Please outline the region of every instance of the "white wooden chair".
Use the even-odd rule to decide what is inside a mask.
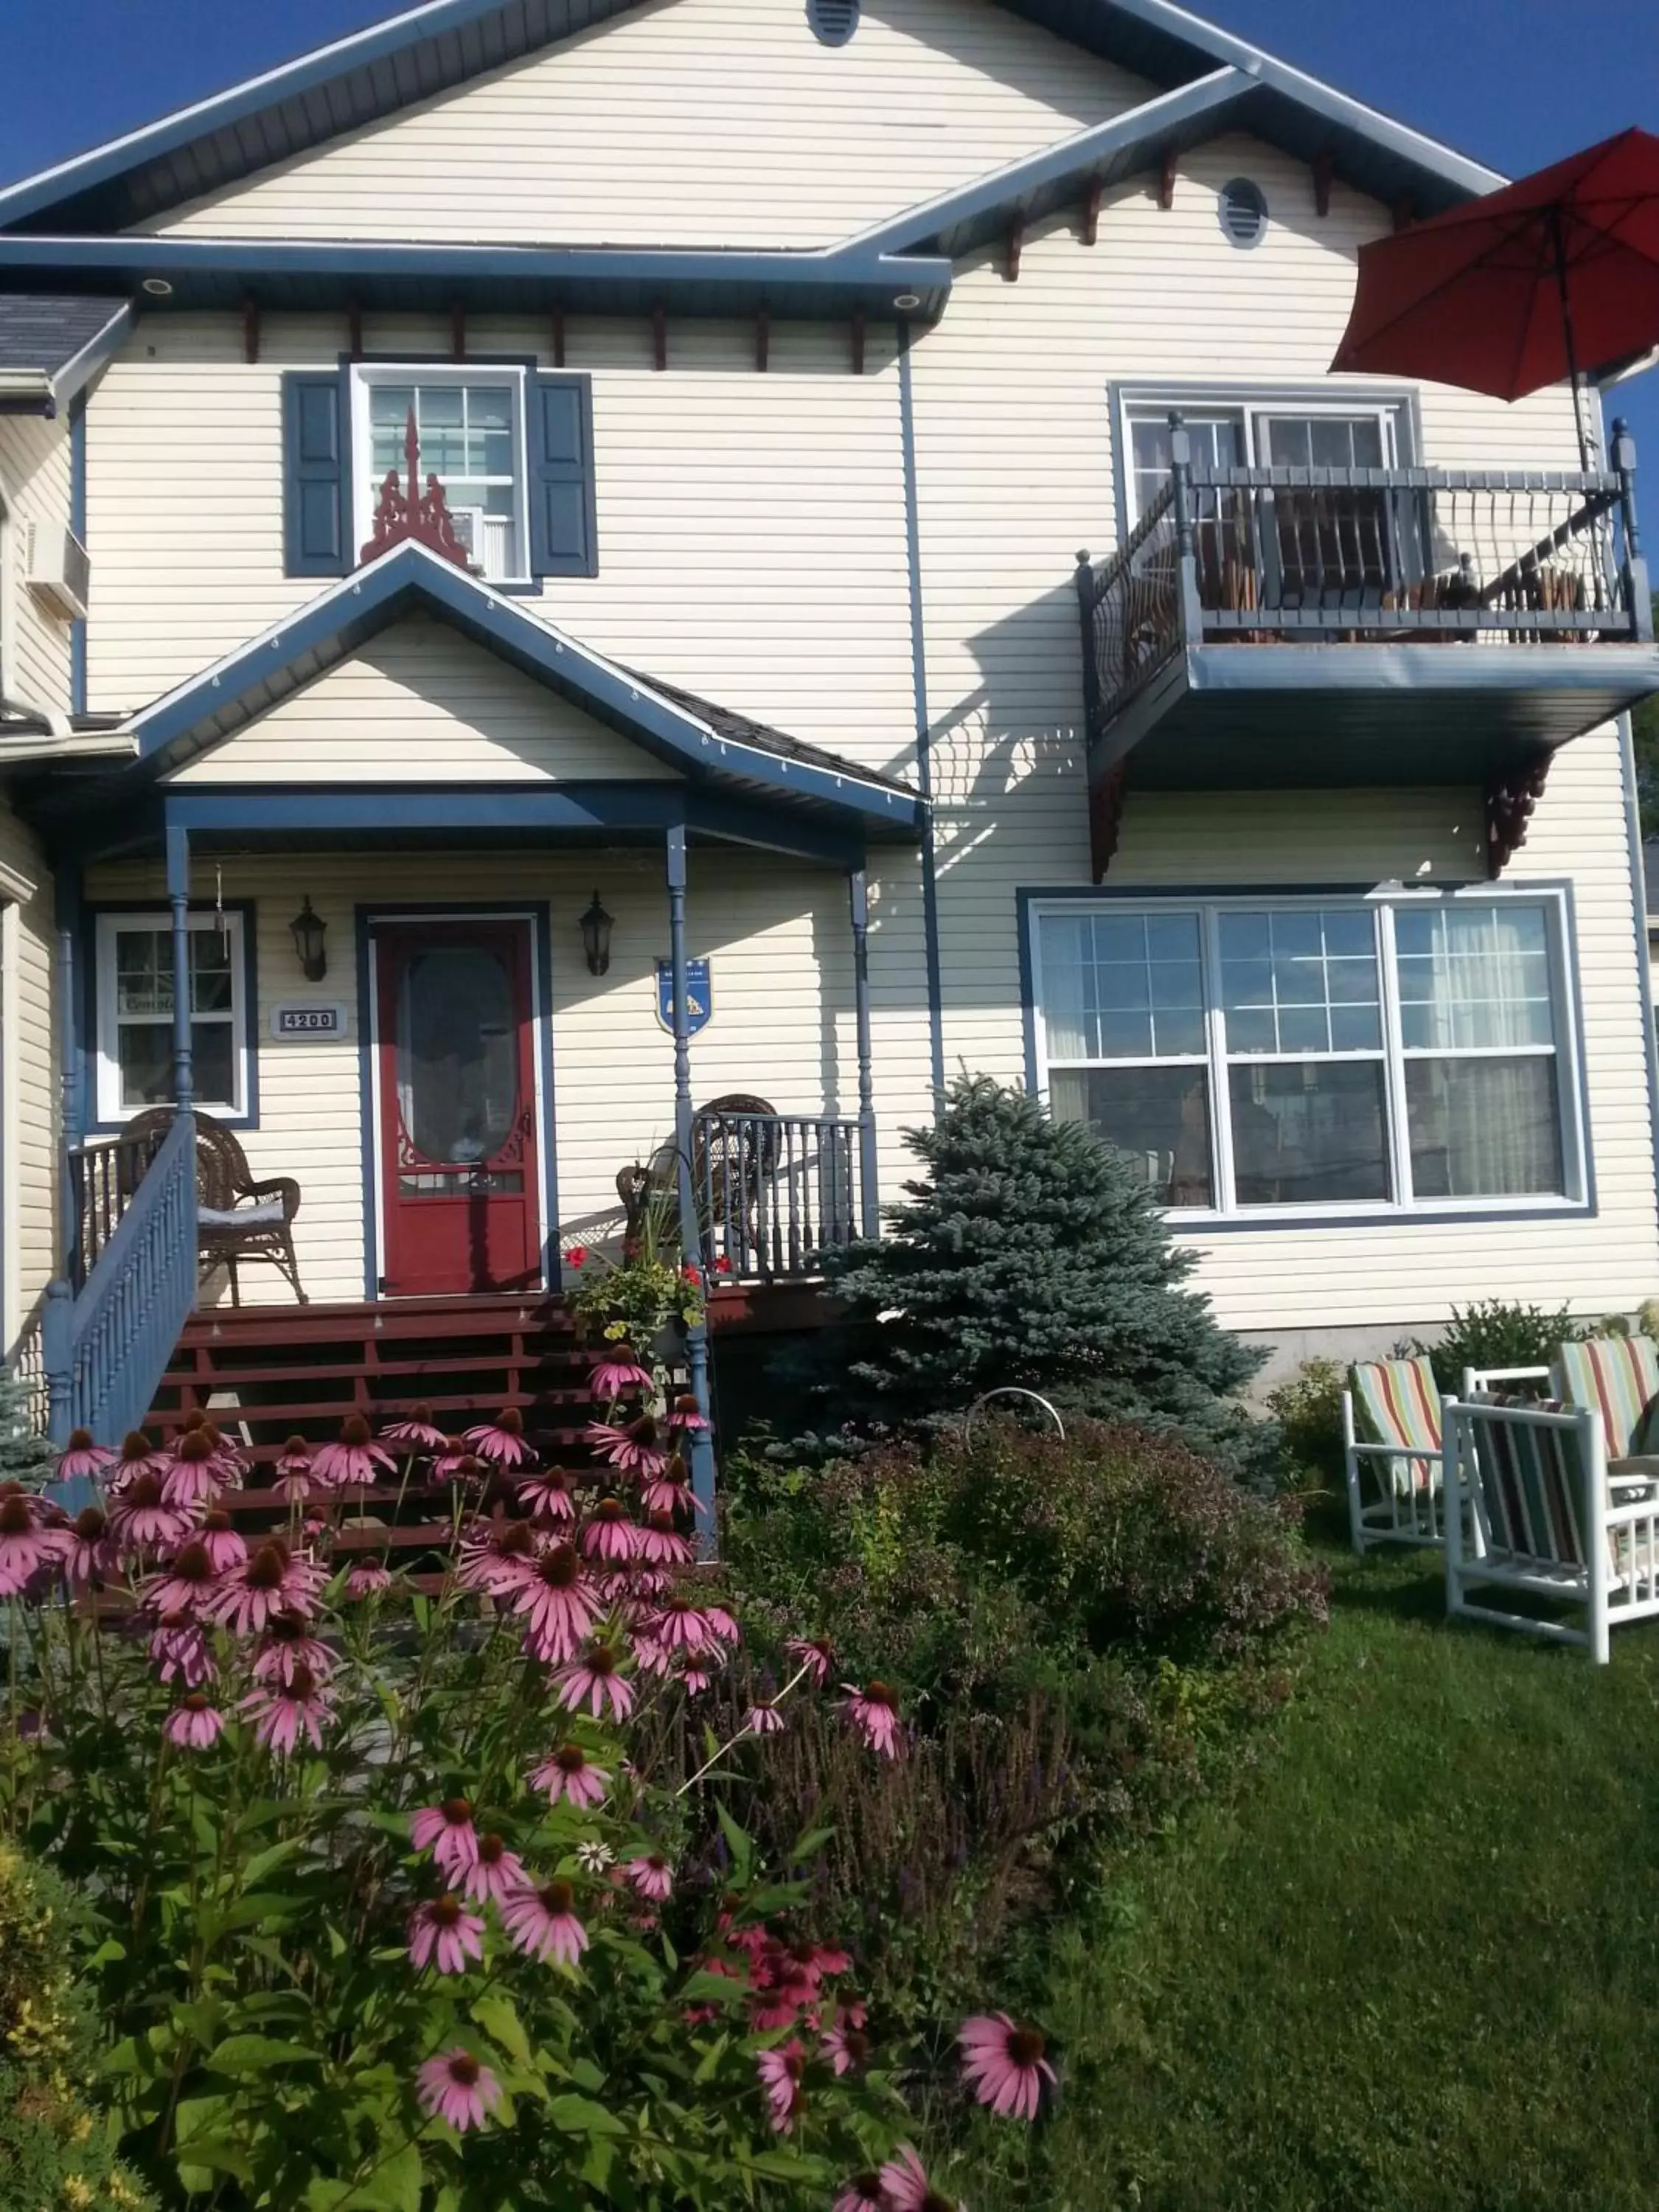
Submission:
[[[1607,1663],[1612,1626],[1659,1614],[1659,1483],[1637,1476],[1609,1476],[1601,1416],[1595,1408],[1448,1400],[1443,1405],[1446,1594],[1448,1612],[1549,1640],[1585,1646],[1597,1664]],[[1486,1593],[1522,1592],[1582,1609],[1584,1626],[1504,1609]]]
[[[1442,1541],[1443,1436],[1440,1393],[1429,1358],[1356,1364],[1342,1397],[1343,1436],[1352,1541],[1361,1556],[1370,1545],[1388,1541],[1437,1547]],[[1548,1380],[1548,1368],[1463,1370],[1462,1395],[1467,1399],[1501,1383]]]

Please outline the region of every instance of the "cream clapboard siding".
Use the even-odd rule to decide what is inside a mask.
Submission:
[[[70,515],[69,436],[64,421],[0,414],[0,691],[47,709],[66,713],[70,706],[70,624],[47,611],[27,588],[25,553],[29,524],[66,525]]]
[[[659,0],[613,23],[158,220],[148,228],[213,235],[654,245],[823,246],[1104,119],[1147,95],[1139,80],[979,0],[867,0],[851,43],[831,50],[816,40],[798,0]]]
[[[561,781],[579,779],[675,780],[672,769],[438,620],[414,619],[398,623],[301,691],[168,780],[182,784],[399,781]]]
[[[435,909],[457,903],[509,911],[517,902],[550,904],[559,1232],[563,1243],[596,1243],[618,1230],[617,1170],[651,1152],[672,1133],[672,1043],[655,1018],[654,960],[667,951],[667,909],[659,858],[638,850],[572,853],[453,853],[229,856],[222,863],[224,896],[256,902],[259,1126],[240,1133],[255,1176],[293,1175],[304,1192],[295,1233],[304,1283],[313,1299],[362,1297],[364,1200],[355,916],[359,905]],[[833,872],[694,850],[687,901],[691,948],[713,960],[714,1018],[691,1043],[692,1090],[698,1103],[735,1091],[762,1095],[781,1113],[857,1112],[851,946],[844,885]],[[872,962],[886,978],[874,1007],[878,1051],[884,1068],[904,1071],[926,1016],[904,997],[903,960],[882,956],[896,915],[901,933],[911,927],[902,885],[877,900]],[[269,1035],[271,1006],[307,1001],[347,1003],[352,1034],[343,1043],[277,1042]],[[102,904],[159,899],[163,878],[155,866],[112,863],[88,872],[88,897]],[[329,974],[315,985],[300,976],[287,924],[302,894],[328,924]],[[578,919],[596,884],[615,920],[611,969],[602,980],[588,976],[581,956]],[[281,1300],[288,1295],[270,1270],[249,1268],[244,1296]],[[884,1177],[900,1173],[896,1122],[884,1129]],[[210,892],[210,863],[199,862],[195,891]]]
[[[741,325],[669,324],[670,372],[655,374],[643,325],[573,322],[567,365],[593,375],[599,574],[548,582],[544,593],[514,602],[624,663],[882,770],[902,772],[913,750],[908,614],[897,379],[890,332],[871,332],[865,376],[852,375],[845,327],[777,325],[766,374],[755,372],[752,331]],[[89,636],[89,702],[95,709],[130,710],[155,699],[319,594],[323,582],[283,576],[281,373],[287,368],[333,368],[346,342],[343,320],[266,318],[258,365],[246,364],[236,318],[184,316],[146,319],[106,372],[88,412],[88,522],[99,604]],[[447,354],[447,324],[368,317],[363,337],[369,353]],[[468,346],[480,356],[547,355],[544,325],[470,321]]]
[[[939,902],[946,1060],[1016,1078],[1025,1064],[1015,908],[1018,890],[1088,882],[1079,623],[1070,569],[1073,549],[1108,551],[1116,537],[1110,383],[1318,386],[1345,325],[1357,244],[1388,228],[1381,210],[1339,187],[1321,220],[1306,168],[1248,139],[1230,138],[1183,155],[1170,210],[1139,185],[1109,199],[1091,252],[1065,218],[1026,238],[1017,284],[1007,284],[995,256],[959,269],[951,307],[914,351],[928,697],[939,807]],[[1594,1219],[1197,1235],[1202,1283],[1228,1323],[1256,1331],[1431,1323],[1457,1302],[1498,1292],[1599,1312],[1632,1307],[1659,1285],[1659,1242],[1632,894],[1616,737],[1606,731],[1562,755],[1510,879],[1571,877],[1575,888],[1598,1210]],[[1480,819],[1473,793],[1129,795],[1111,883],[1321,882],[1349,876],[1452,880],[1480,872]],[[1442,466],[1575,466],[1571,411],[1559,393],[1506,408],[1462,392],[1425,388],[1420,396],[1425,460]],[[1228,246],[1216,220],[1216,190],[1240,173],[1261,184],[1273,219],[1267,240],[1251,252]]]
[[[0,805],[0,866],[33,890],[27,901],[0,901],[0,1115],[3,1120],[3,1172],[0,1181],[0,1238],[3,1239],[3,1310],[0,1312],[0,1352],[9,1348],[55,1271],[58,1189],[58,1091],[53,1019],[54,933],[52,876],[31,832],[9,810]]]

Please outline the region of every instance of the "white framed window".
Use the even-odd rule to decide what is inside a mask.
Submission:
[[[96,1107],[100,1123],[115,1124],[173,1097],[174,966],[172,922],[167,913],[155,909],[126,914],[101,913],[95,918]],[[244,915],[228,910],[223,916],[192,913],[189,918],[191,1019],[195,1103],[208,1110],[238,1118],[250,1111],[249,1011]]]
[[[1254,1218],[1583,1204],[1587,1183],[1565,902],[1556,890],[1480,886],[1448,894],[1384,891],[1370,896],[1034,900],[1030,920],[1038,1083],[1056,1116],[1080,1122],[1139,1163],[1163,1205],[1188,1217]]]
[[[524,370],[510,365],[365,363],[352,368],[352,434],[355,543],[367,542],[381,485],[389,472],[406,480],[406,424],[412,410],[420,448],[419,477],[437,476],[459,538],[468,549],[474,570],[489,582],[526,580],[530,573]]]
[[[1126,482],[1128,522],[1132,525],[1169,478],[1171,463],[1170,413],[1179,410],[1191,437],[1194,470],[1201,475],[1219,468],[1243,466],[1380,468],[1399,465],[1403,444],[1402,403],[1322,393],[1259,398],[1128,392],[1122,397],[1121,449],[1127,457]]]

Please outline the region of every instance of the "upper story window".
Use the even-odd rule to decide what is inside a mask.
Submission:
[[[475,571],[489,581],[521,580],[530,575],[526,491],[524,380],[521,371],[359,365],[354,374],[355,452],[368,457],[354,486],[358,543],[366,541],[380,488],[388,472],[404,478],[407,422],[414,413],[422,483],[429,473],[438,477],[459,540],[470,550]]]
[[[1194,472],[1200,477],[1224,468],[1254,465],[1350,469],[1393,467],[1400,459],[1399,408],[1382,404],[1357,408],[1349,403],[1318,400],[1222,404],[1135,399],[1126,404],[1131,522],[1137,519],[1170,477],[1170,406],[1178,406],[1191,440]]]
[[[96,1109],[100,1123],[118,1123],[151,1106],[170,1103],[174,1096],[174,962],[171,918],[162,911],[99,915],[96,924]],[[191,914],[189,918],[191,1023],[195,1103],[208,1111],[239,1117],[250,1111],[249,996],[243,912],[222,915]]]
[[[1564,909],[1556,894],[1480,894],[1464,896],[1058,902],[1037,904],[1033,921],[1039,1080],[1056,1115],[1080,1121],[1139,1162],[1164,1206],[1216,1216],[1500,1207],[1522,1201],[1583,1201],[1585,1184]]]

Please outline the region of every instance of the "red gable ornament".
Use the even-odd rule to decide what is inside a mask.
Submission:
[[[407,417],[404,447],[408,474],[406,490],[400,485],[397,471],[389,470],[382,483],[372,522],[372,535],[360,550],[360,563],[367,563],[407,539],[416,542],[465,569],[471,568],[471,556],[456,535],[440,481],[435,474],[428,473],[424,492],[419,489],[418,463],[419,448],[415,415],[411,406]]]

